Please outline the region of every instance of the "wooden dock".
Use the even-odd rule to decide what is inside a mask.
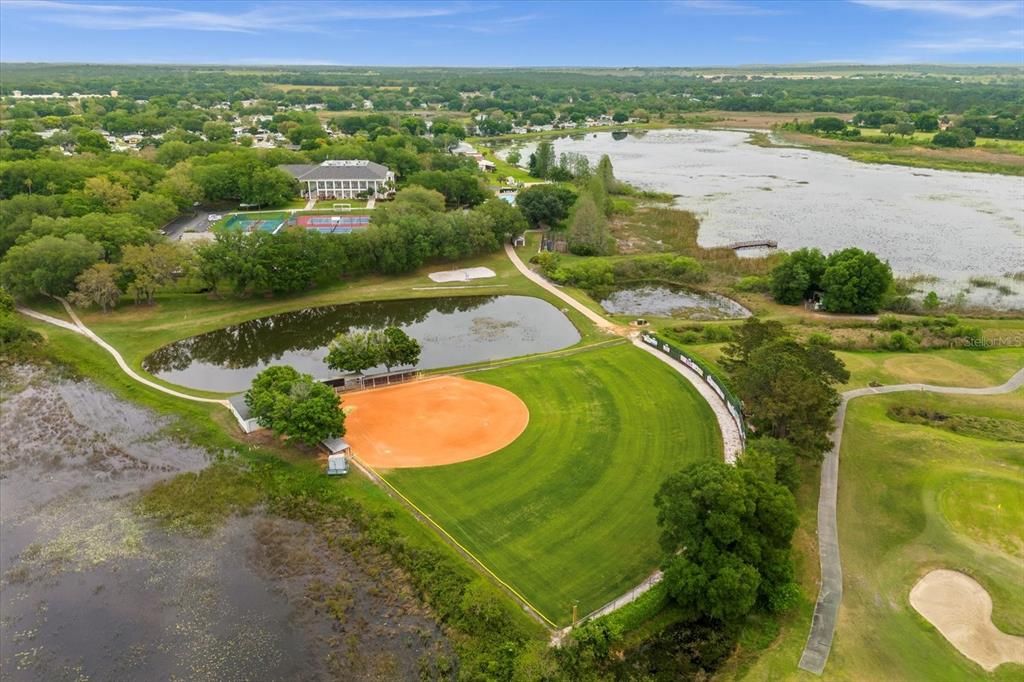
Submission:
[[[737,250],[751,248],[777,248],[778,244],[776,240],[759,239],[757,240],[751,240],[734,242],[726,245],[724,248],[728,248],[733,250]]]

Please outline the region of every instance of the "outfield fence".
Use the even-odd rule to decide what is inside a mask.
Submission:
[[[746,445],[746,432],[745,421],[740,400],[732,393],[721,379],[716,376],[714,371],[700,359],[690,355],[681,349],[655,334],[647,332],[641,336],[643,342],[665,354],[686,367],[699,376],[714,392],[722,401],[739,430],[742,447]]]

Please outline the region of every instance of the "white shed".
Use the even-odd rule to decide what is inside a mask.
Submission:
[[[348,473],[348,463],[347,458],[351,451],[351,447],[344,439],[335,437],[322,440],[321,445],[328,453],[328,460],[327,475],[344,475]]]

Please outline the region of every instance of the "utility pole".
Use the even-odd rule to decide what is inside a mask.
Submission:
[[[575,628],[577,624],[577,619],[578,601],[574,601],[572,609],[572,627]]]

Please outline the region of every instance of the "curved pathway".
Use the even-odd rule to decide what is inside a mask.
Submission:
[[[916,383],[854,389],[843,393],[835,417],[835,425],[831,437],[833,445],[823,460],[818,508],[818,538],[821,572],[821,583],[807,642],[799,662],[799,668],[819,675],[823,672],[829,656],[842,595],[842,576],[836,514],[839,456],[848,401],[862,396],[911,391],[966,395],[991,395],[1008,393],[1024,386],[1024,369],[1020,369],[1005,383],[996,387],[975,388],[940,386]]]
[[[629,337],[634,345],[665,363],[690,382],[710,407],[715,415],[722,436],[725,462],[734,463],[737,456],[742,450],[742,438],[738,426],[722,401],[709,385],[690,370],[659,351],[642,342],[639,338],[639,332],[614,323],[592,310],[528,267],[519,257],[515,250],[510,244],[505,244],[505,250],[507,255],[520,273],[585,316],[600,328],[609,332]]]
[[[24,307],[18,307],[18,311],[35,319],[81,334],[85,336],[103,348],[112,355],[119,366],[128,376],[137,382],[164,393],[175,397],[196,402],[219,404],[231,409],[228,400],[199,397],[183,393],[156,383],[140,375],[131,368],[117,350],[97,335],[83,323],[66,300],[58,297],[74,324]]]
[[[742,438],[739,427],[720,398],[705,381],[683,365],[641,341],[639,332],[614,323],[592,310],[528,267],[519,257],[512,245],[506,243],[505,250],[509,258],[520,273],[582,314],[600,328],[611,333],[629,337],[633,345],[663,362],[690,382],[714,413],[722,436],[724,460],[732,465],[742,450]],[[630,590],[583,617],[580,622],[606,615],[632,602],[663,579],[661,571],[657,570],[641,583]],[[551,645],[558,645],[572,628],[571,626],[552,632]]]

